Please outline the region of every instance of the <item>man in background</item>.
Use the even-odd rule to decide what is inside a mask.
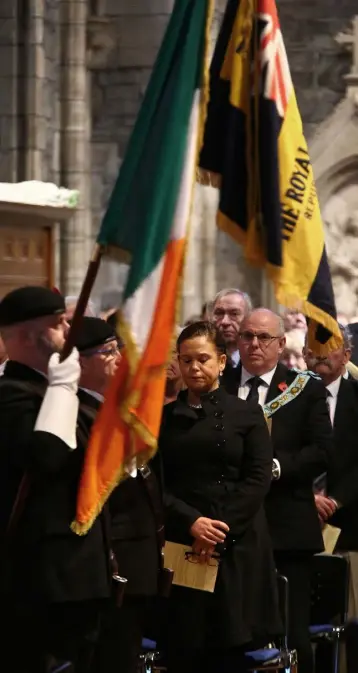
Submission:
[[[155,479],[150,466],[146,466],[144,475],[141,470],[128,469],[128,477],[113,492],[108,501],[110,542],[118,567],[119,574],[128,580],[124,594],[123,605],[119,608],[113,603],[103,616],[97,653],[94,665],[94,673],[136,673],[144,626],[151,602],[158,590],[159,556],[156,521],[150,495],[146,485],[148,478]],[[113,326],[98,318],[83,317],[81,333],[77,337],[76,345],[79,351],[82,372],[79,386],[80,411],[88,418],[89,430],[103,401],[105,391],[115,373],[121,357],[116,335]]]
[[[238,395],[242,399],[256,400],[270,417],[271,435],[274,453],[273,478],[271,489],[266,499],[266,512],[278,571],[289,579],[289,646],[297,649],[299,673],[313,673],[312,653],[309,633],[311,564],[313,555],[323,550],[323,541],[313,494],[313,481],[327,468],[332,448],[331,427],[326,404],[326,395],[323,383],[308,372],[294,372],[278,361],[285,347],[285,332],[282,318],[267,309],[256,309],[243,319],[239,333],[240,364],[236,371],[235,388],[231,385],[228,392]]]
[[[305,348],[305,355],[308,368],[320,376],[326,388],[328,408],[333,429],[334,447],[331,463],[315,496],[316,506],[322,525],[329,523],[341,530],[335,549],[336,552],[346,555],[349,560],[350,578],[348,613],[349,618],[358,618],[358,453],[357,448],[358,426],[358,381],[345,378],[346,366],[350,359],[352,351],[352,336],[348,327],[340,325],[343,342],[342,346],[324,357],[316,355],[312,350]],[[357,671],[358,643],[351,641],[347,648],[347,657],[348,671]],[[323,655],[322,648],[319,648],[321,656],[317,658],[317,671],[328,670],[329,663]]]
[[[252,304],[249,295],[238,289],[232,288],[228,288],[220,291],[216,296],[212,305],[212,320],[220,333],[225,343],[227,354],[230,359],[231,366],[235,368],[238,364],[240,359],[239,348],[239,335],[241,323],[245,317],[252,309]]]

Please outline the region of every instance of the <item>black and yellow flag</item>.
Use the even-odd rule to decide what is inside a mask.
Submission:
[[[342,341],[337,322],[332,284],[325,247],[324,232],[311,165],[279,23],[275,0],[229,0],[211,66],[210,96],[204,141],[200,159],[200,180],[220,187],[218,226],[243,245],[247,261],[265,268],[274,285],[276,298],[279,304],[302,311],[309,319],[310,344],[321,354],[340,346]]]

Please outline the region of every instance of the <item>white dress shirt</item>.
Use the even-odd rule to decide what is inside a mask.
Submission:
[[[337,379],[327,386],[326,387],[327,392],[328,390],[327,403],[328,407],[332,426],[334,425],[334,420],[337,403],[337,399],[339,390],[341,384],[342,376],[339,376]]]
[[[277,364],[273,369],[259,377],[262,381],[262,383],[258,388],[259,402],[260,406],[264,406],[266,401],[268,390],[271,383],[277,367]],[[238,397],[241,399],[246,400],[251,388],[249,381],[254,376],[248,372],[244,367],[242,367],[241,380],[238,392]],[[273,478],[277,480],[281,475],[281,467],[279,461],[274,458],[273,461],[273,466],[276,468],[277,472]]]
[[[233,352],[230,357],[231,357],[232,366],[235,368],[237,367],[240,361],[240,355],[239,350],[235,350],[237,351],[233,351]]]
[[[259,400],[259,404],[264,407],[268,391],[268,390],[277,367],[277,364],[273,369],[259,377],[262,381],[262,384],[258,387]],[[238,392],[238,397],[241,399],[246,400],[250,391],[251,387],[248,379],[252,379],[254,375],[249,373],[244,367],[242,367],[241,380]]]
[[[8,360],[6,360],[1,364],[0,365],[0,375],[1,377],[4,373],[5,368]]]

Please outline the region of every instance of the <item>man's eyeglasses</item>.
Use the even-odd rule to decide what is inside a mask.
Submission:
[[[267,333],[255,334],[249,331],[244,331],[239,334],[240,340],[244,343],[249,344],[253,342],[256,337],[259,343],[259,344],[263,346],[267,346],[275,340],[283,337],[279,336],[273,336]]]
[[[95,354],[104,355],[108,357],[117,357],[120,352],[120,348],[118,346],[110,348],[94,350],[88,353],[84,354],[85,356],[90,357]]]

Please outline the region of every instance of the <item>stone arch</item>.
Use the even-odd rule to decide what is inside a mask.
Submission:
[[[310,151],[325,229],[327,250],[331,268],[332,278],[338,312],[344,313],[349,317],[357,314],[358,299],[358,132],[356,108],[352,100],[347,97],[337,107],[333,113],[321,126],[310,145]]]

